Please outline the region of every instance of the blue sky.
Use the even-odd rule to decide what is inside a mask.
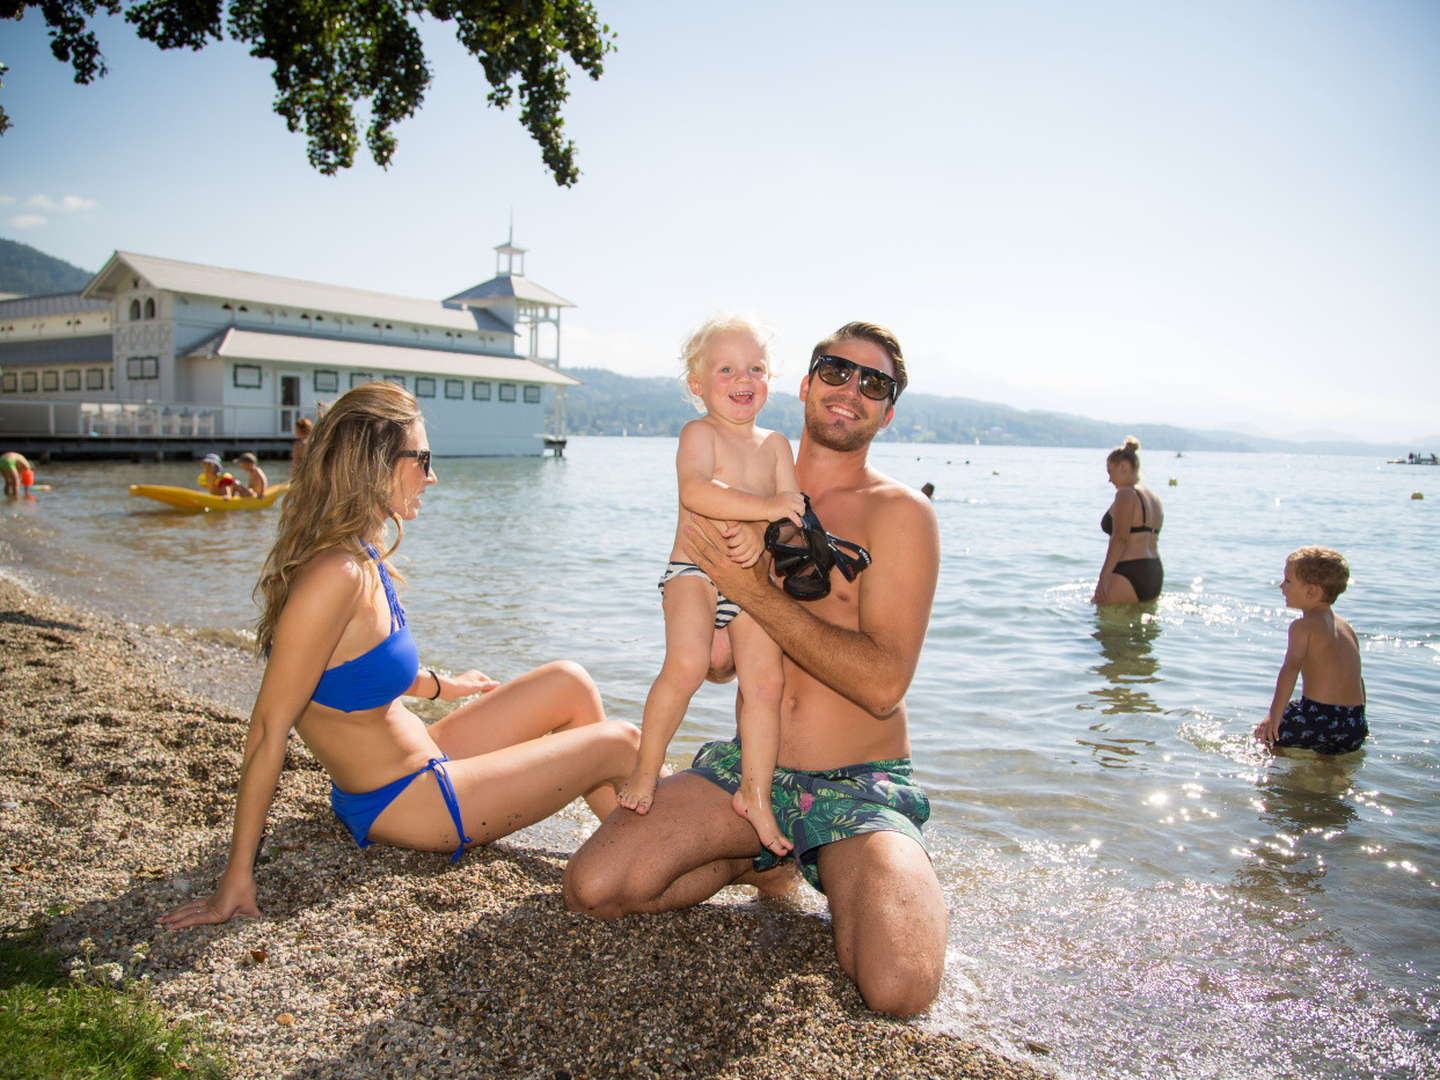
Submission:
[[[514,115],[487,108],[481,73],[440,23],[426,26],[436,78],[422,112],[399,127],[397,159],[387,172],[365,162],[333,179],[308,169],[303,139],[271,111],[270,67],[231,42],[196,53],[156,50],[115,20],[99,24],[110,75],[83,88],[51,57],[39,17],[0,24],[0,57],[12,67],[0,96],[16,126],[0,140],[0,233],[92,270],[117,249],[439,299],[489,277],[512,210],[531,276],[579,305],[566,315],[565,363],[649,375],[675,372],[678,345],[692,326],[715,311],[749,311],[773,327],[780,387],[793,390],[812,342],[844,320],[867,317],[896,328],[911,363],[913,388],[1125,421],[1440,443],[1440,120],[1440,5],[1426,2],[1003,3],[732,3],[720,8],[596,0],[619,42],[600,83],[578,77],[566,119],[585,175],[573,190],[555,187]]]

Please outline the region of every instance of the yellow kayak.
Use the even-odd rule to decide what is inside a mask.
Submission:
[[[198,510],[251,510],[269,507],[288,491],[289,481],[268,486],[264,495],[260,497],[244,497],[228,498],[217,496],[201,490],[171,486],[138,484],[129,486],[129,493],[133,496],[143,496],[178,508]]]

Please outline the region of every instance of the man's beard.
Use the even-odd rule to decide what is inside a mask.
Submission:
[[[807,415],[806,422],[807,432],[811,440],[823,447],[839,452],[851,452],[862,448],[872,441],[879,428],[859,424],[848,429],[841,428],[838,424],[828,422],[820,415]]]

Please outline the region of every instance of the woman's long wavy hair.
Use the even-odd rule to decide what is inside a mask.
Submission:
[[[403,522],[390,511],[391,484],[398,453],[404,449],[410,427],[422,416],[415,398],[402,387],[386,382],[370,382],[350,390],[330,406],[316,424],[304,454],[297,463],[282,508],[277,539],[265,563],[255,591],[263,598],[263,611],[256,627],[257,649],[263,655],[268,653],[280,613],[285,606],[295,572],[318,553],[335,546],[349,552],[362,566],[373,566],[362,544],[380,538],[386,517],[395,523],[398,535],[382,557],[387,558],[397,549],[403,536]]]

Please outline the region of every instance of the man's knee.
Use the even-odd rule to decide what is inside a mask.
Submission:
[[[932,963],[929,958],[911,955],[891,957],[886,963],[864,965],[855,974],[856,985],[867,1007],[874,1011],[901,1018],[908,1018],[923,1012],[930,1007],[938,996],[944,963]]]
[[[821,872],[829,890],[837,951],[844,970],[853,979],[869,1009],[899,1017],[910,1017],[928,1009],[939,993],[948,939],[948,914],[934,870],[920,845],[900,833],[876,833],[855,837],[821,850]]]
[[[595,860],[585,859],[583,849],[569,861],[563,879],[563,900],[568,910],[602,919],[615,919],[626,913],[620,883],[609,869]]]

